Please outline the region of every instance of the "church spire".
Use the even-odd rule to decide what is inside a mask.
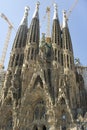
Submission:
[[[36,4],[35,11],[32,18],[36,18],[39,19],[39,12],[38,14],[40,2],[38,1]]]
[[[63,10],[63,24],[62,28],[63,28],[67,27],[68,23],[67,25],[67,17],[66,12],[67,11]]]
[[[61,32],[60,25],[58,17],[58,8],[56,2],[54,5],[54,14],[53,19],[52,32],[52,44],[54,44],[54,43],[58,45],[60,45],[61,39]]]
[[[56,3],[54,5],[54,14],[53,19],[52,32],[52,40],[53,54],[53,59],[55,62],[56,60],[58,64],[58,61],[60,64],[60,55],[61,41],[61,31],[60,24],[58,16],[58,7]]]
[[[10,67],[17,66],[22,66],[24,57],[24,52],[23,51],[25,47],[26,43],[27,36],[28,26],[28,12],[29,8],[27,5],[25,8],[24,15],[22,19],[17,32],[15,37],[13,45],[11,54],[10,61],[9,63]]]
[[[27,6],[26,5],[24,15],[21,21],[20,25],[26,25],[27,27],[28,23],[28,13],[29,7]]]
[[[29,61],[30,64],[30,59],[32,61],[36,60],[37,55],[39,51],[39,39],[40,35],[39,31],[40,33],[39,22],[39,7],[40,3],[38,2],[37,1],[34,13],[32,19],[28,32],[27,37],[27,44],[26,51],[29,53],[25,54],[28,56],[26,56],[28,61]]]
[[[39,7],[40,3],[38,2],[37,1],[34,13],[32,19],[29,30],[28,35],[28,42],[32,44],[33,43],[37,43],[35,44],[39,45]]]
[[[69,69],[73,70],[74,68],[74,60],[73,51],[72,42],[69,30],[67,21],[68,21],[67,15],[65,10],[63,10],[63,18],[62,31],[62,40],[64,51],[63,49],[64,56],[64,60],[65,58],[64,63],[64,72],[67,73],[67,69]]]
[[[54,13],[53,20],[56,19],[58,19],[58,7],[56,3],[54,3]]]

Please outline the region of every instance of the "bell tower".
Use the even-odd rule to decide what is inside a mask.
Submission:
[[[32,19],[30,26],[28,30],[27,38],[27,42],[25,52],[26,53],[25,56],[25,61],[23,61],[28,63],[26,64],[32,64],[32,62],[36,61],[37,55],[39,52],[39,39],[40,35],[39,24],[39,7],[40,3],[38,2],[37,1],[34,13]]]

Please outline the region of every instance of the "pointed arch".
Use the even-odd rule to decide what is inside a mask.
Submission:
[[[39,75],[38,75],[34,83],[33,89],[34,87],[35,89],[35,87],[40,85],[41,88],[43,88],[43,84],[42,80]]]
[[[38,71],[36,73],[34,73],[29,84],[25,91],[24,98],[22,99],[23,100],[24,104],[26,103],[24,101],[26,100],[27,96],[29,97],[29,96],[32,96],[32,94],[34,94],[33,99],[35,98],[36,94],[38,99],[39,97],[43,97],[44,100],[50,100],[51,103],[53,102],[51,102],[51,98],[48,90],[48,87],[47,85],[44,78],[44,72]],[[40,79],[40,81],[43,86],[43,87],[40,87],[41,88],[36,90],[36,87],[35,90],[34,89],[33,87],[34,87],[35,81],[36,81],[37,77],[40,77],[38,79]],[[40,91],[43,91],[43,93],[40,92]],[[31,98],[29,100],[31,100]],[[35,100],[37,100],[36,98]],[[37,94],[37,93],[39,93]],[[43,89],[43,90],[42,89]],[[48,95],[49,95],[49,96]],[[49,98],[48,98],[49,97]],[[46,101],[47,102],[47,101]]]
[[[44,72],[41,73],[39,70],[38,72],[34,73],[32,77],[31,81],[28,87],[28,88],[32,89],[34,86],[36,82],[37,84],[37,81],[39,81],[43,89],[45,85],[46,87],[46,84],[44,76]]]
[[[70,115],[71,121],[73,122],[73,115],[69,106],[67,98],[66,98],[65,93],[63,92],[62,93],[61,96],[59,96],[59,98],[58,98],[58,103],[61,103],[61,101],[64,101],[65,104],[67,108],[67,111],[69,114]],[[65,100],[65,101],[64,100]]]
[[[62,96],[60,103],[61,101],[61,105],[65,105],[65,100]]]

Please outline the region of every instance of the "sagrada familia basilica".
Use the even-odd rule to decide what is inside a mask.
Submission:
[[[54,4],[54,12],[52,25],[51,36],[47,38],[43,32],[41,39],[40,36],[39,13],[39,3],[37,3],[35,9],[31,22],[30,26],[28,28],[28,12],[29,8],[25,6],[25,12],[17,32],[14,40],[13,45],[10,56],[9,63],[2,90],[1,94],[0,105],[0,130],[71,130],[69,129],[78,130],[87,130],[87,93],[84,84],[84,80],[82,76],[79,72],[74,62],[73,46],[66,17],[66,11],[63,11],[63,19],[62,28],[60,25],[58,14],[57,4]]]

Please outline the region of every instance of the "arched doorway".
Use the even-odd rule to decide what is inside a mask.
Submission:
[[[62,126],[62,130],[66,130],[66,126]]]
[[[38,130],[38,127],[35,125],[33,128],[33,130]]]
[[[46,130],[46,126],[44,125],[42,129],[42,130]]]

